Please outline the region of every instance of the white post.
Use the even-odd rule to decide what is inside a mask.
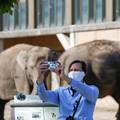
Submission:
[[[68,36],[64,34],[60,33],[62,34],[58,34],[56,35],[58,39],[64,48],[66,50],[72,47],[74,47],[75,43],[75,33],[70,33],[70,36]],[[60,83],[60,81],[58,77],[55,73],[51,73],[51,80],[52,78],[51,82],[52,81],[51,85],[52,87],[50,88],[54,89],[58,87],[59,87]]]
[[[70,33],[70,47],[74,47],[75,45],[75,33],[73,32],[74,33]]]
[[[62,34],[58,34],[56,35],[58,39],[64,48],[66,50],[74,46],[75,44],[75,33],[70,33],[70,37],[68,37],[68,36],[61,33]]]
[[[58,76],[53,72],[51,72],[51,89],[53,90],[59,87],[60,83],[60,80]]]
[[[66,35],[62,34],[58,34],[56,35],[58,39],[62,45],[65,50],[69,48],[69,37]]]

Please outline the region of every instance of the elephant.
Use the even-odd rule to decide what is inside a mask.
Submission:
[[[88,84],[92,84],[97,85],[100,91],[99,96],[99,98],[102,98],[108,95],[112,96],[118,104],[119,106],[119,108],[116,115],[117,120],[120,120],[120,80],[120,43],[119,41],[105,40],[94,40],[92,41],[77,45],[74,47],[67,50],[59,57],[59,61],[64,65],[64,71],[67,75],[70,63],[74,61],[75,60],[80,60],[85,62],[87,67],[87,71],[85,81]]]
[[[17,92],[23,93],[26,94],[36,94],[36,88],[37,72],[37,66],[36,68],[37,63],[40,59],[51,60],[53,59],[54,60],[58,58],[57,56],[57,52],[47,47],[43,47],[35,46],[27,44],[17,44],[19,45],[15,45],[7,49],[0,53],[0,120],[4,120],[4,112],[5,104],[8,102],[12,99],[13,99]]]

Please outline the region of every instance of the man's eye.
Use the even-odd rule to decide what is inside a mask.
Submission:
[[[70,71],[73,71],[73,69],[70,69]]]
[[[80,71],[77,69],[70,69],[70,71]]]

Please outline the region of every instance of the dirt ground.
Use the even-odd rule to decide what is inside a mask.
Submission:
[[[102,99],[98,99],[97,102],[94,114],[94,120],[116,120],[115,116],[118,106],[116,102],[115,103],[114,99],[109,96],[106,97]],[[9,110],[10,112],[10,108],[8,105],[6,106],[7,112],[5,112],[5,120],[11,120],[10,118],[10,114]]]

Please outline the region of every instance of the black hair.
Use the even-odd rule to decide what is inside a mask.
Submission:
[[[82,66],[83,71],[86,73],[86,63],[84,61],[76,60],[72,62],[71,63],[69,66],[68,70],[70,70],[70,68],[73,64],[78,63],[80,63]]]

